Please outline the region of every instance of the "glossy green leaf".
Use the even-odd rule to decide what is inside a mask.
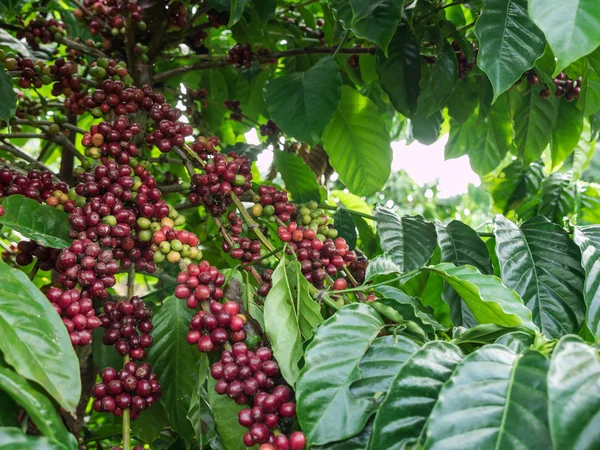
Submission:
[[[544,176],[543,163],[536,161],[524,167],[519,161],[515,161],[505,168],[499,177],[490,176],[491,186],[490,190],[496,207],[506,213],[512,209],[516,209],[539,191]]]
[[[47,299],[22,271],[9,267],[5,262],[0,262],[0,331],[0,349],[7,363],[13,367],[22,377],[40,384],[64,409],[71,410],[77,406],[81,392],[81,384],[78,360],[69,338],[68,333],[58,314]]]
[[[529,17],[527,10],[527,0],[483,0],[483,11],[475,27],[475,33],[479,41],[479,51],[477,59],[478,67],[488,75],[494,90],[494,101],[517,81],[525,71],[533,67],[535,61],[543,54],[546,43],[543,34]]]
[[[396,110],[409,118],[416,112],[420,90],[419,85],[421,74],[421,58],[418,44],[408,24],[403,22],[399,25],[395,35],[389,46],[387,59],[381,49],[377,49],[376,60],[376,67],[383,90],[389,95],[392,104]]]
[[[441,109],[449,98],[453,91],[457,81],[458,71],[456,53],[450,44],[445,43],[438,55],[433,65],[424,64],[420,81],[420,93],[418,101],[417,115],[427,118]]]
[[[358,370],[360,374],[359,378],[351,384],[350,389],[351,395],[357,398],[365,398],[373,401],[377,394],[386,393],[391,383],[397,372],[404,363],[419,347],[414,341],[402,336],[397,336],[389,335],[377,338],[361,359],[358,365]]]
[[[534,344],[535,337],[527,332],[519,331],[515,331],[513,332],[507,333],[499,337],[495,342],[496,344],[503,345],[509,348],[516,353],[523,353]]]
[[[316,145],[320,140],[327,126],[333,118],[342,97],[341,88],[342,80],[336,63],[331,57],[325,57],[305,72],[291,74],[270,80],[266,83],[264,95],[268,112],[277,125],[288,135],[311,145]]]
[[[412,355],[400,368],[390,386],[388,392],[379,409],[373,425],[373,433],[369,449],[375,450],[381,449],[392,450],[403,450],[407,445],[416,443],[425,427],[429,416],[438,400],[439,393],[444,383],[449,379],[462,357],[461,351],[454,345],[441,341],[434,341],[426,344]]]
[[[523,98],[519,106],[517,107],[514,119],[515,137],[515,142],[518,153],[525,164],[528,164],[537,160],[540,156],[550,141],[551,135],[549,131],[554,128],[558,111],[558,100],[553,97],[546,99],[541,98],[539,93],[542,87],[538,85],[530,88]]]
[[[496,238],[496,252],[500,263],[503,282],[519,294],[532,314],[534,323],[550,338],[559,338],[567,333],[578,333],[585,315],[585,304],[583,298],[584,275],[580,262],[581,255],[577,246],[568,236],[561,227],[540,216],[534,217],[518,227],[502,216],[497,216],[494,220],[494,234]]]
[[[375,215],[381,248],[400,268],[403,273],[418,269],[425,265],[431,256],[437,244],[434,224],[425,221],[421,216],[408,216],[400,217],[387,208],[378,205],[375,209]]]
[[[492,275],[481,274],[477,269],[471,266],[466,266],[457,267],[450,263],[443,263],[426,268],[438,275],[454,288],[470,309],[475,319],[482,324],[491,323],[503,326],[514,326],[523,325],[530,329],[537,330],[536,325],[532,322],[531,313],[525,306],[517,293],[503,284],[501,280]]]
[[[439,139],[441,131],[440,128],[444,120],[441,110],[427,118],[423,118],[422,116],[413,116],[410,120],[410,136],[419,142],[425,145],[430,145],[434,143]]]
[[[208,357],[204,357],[200,365],[196,382],[196,386],[192,394],[190,405],[187,416],[193,426],[197,443],[202,446],[206,444],[205,440],[212,427],[214,431],[214,419],[208,405],[208,396],[205,390],[205,382],[209,374],[209,362]]]
[[[491,345],[482,348],[469,355],[457,366],[454,374],[441,390],[439,397],[444,400],[437,403],[430,416],[424,449],[431,450],[444,449],[449,450],[469,448],[488,449],[532,449],[547,450],[552,447],[548,425],[547,411],[548,396],[546,382],[546,377],[550,363],[542,354],[532,351],[527,352],[519,357],[508,348],[497,345]]]
[[[75,450],[78,448],[77,441],[73,435],[67,430],[60,415],[52,402],[39,388],[16,373],[2,362],[0,362],[0,389],[6,393],[25,410],[40,432],[53,441],[56,448]]]
[[[457,337],[455,335],[456,343],[461,344],[467,343],[474,344],[487,344],[495,342],[501,337],[508,333],[519,332],[526,332],[533,338],[533,332],[523,327],[504,327],[494,324],[482,324],[484,325],[479,325],[466,329]]]
[[[294,202],[307,202],[311,200],[320,201],[320,193],[319,186],[316,180],[316,176],[300,157],[295,154],[282,151],[274,151],[274,163],[282,177],[286,190],[290,192]]]
[[[575,104],[564,101],[559,103],[559,109],[555,127],[552,132],[551,145],[551,155],[553,168],[558,166],[562,162],[571,154],[577,145],[583,129],[583,113],[579,110]]]
[[[600,360],[598,351],[584,343],[578,336],[565,336],[558,344],[554,350],[548,375],[548,412],[552,441],[554,448],[563,450],[596,450],[600,444],[600,417],[597,413],[600,409]]]
[[[440,222],[436,221],[436,229],[438,244],[441,250],[441,262],[449,262],[457,266],[468,265],[475,267],[483,274],[492,274],[493,270],[488,249],[475,230],[462,222],[454,220],[445,226]],[[455,325],[472,326],[476,324],[471,312],[459,295],[448,283],[444,283],[442,295],[443,300],[449,305],[453,324]]]
[[[21,429],[14,427],[0,427],[0,447],[9,450],[63,450],[64,447],[46,437],[35,437],[24,434]]]
[[[272,287],[265,301],[264,314],[265,328],[270,339],[274,355],[279,364],[281,372],[288,383],[293,386],[296,382],[300,370],[298,366],[303,356],[303,350],[302,345],[303,339],[311,339],[314,328],[323,321],[318,304],[310,297],[308,281],[302,275],[299,262],[295,260],[288,263],[284,257],[280,262],[272,275]]]
[[[350,29],[359,37],[375,43],[380,48],[387,54],[388,46],[393,37],[401,18],[402,4],[397,0],[377,0],[378,5],[366,16],[353,22]],[[345,3],[349,0],[341,0]]]
[[[368,16],[379,6],[385,1],[383,0],[349,0],[349,3],[352,9],[353,15],[352,23],[353,23]]]
[[[356,246],[357,236],[356,227],[351,214],[347,210],[343,208],[339,208],[335,213],[333,217],[334,225],[335,229],[338,231],[338,236],[339,236],[345,239],[350,249],[354,250]]]
[[[244,12],[246,6],[247,0],[231,0],[230,11],[229,22],[227,26],[231,27],[238,22],[241,18]]]
[[[70,227],[68,220],[68,214],[50,206],[40,204],[36,201],[21,195],[10,195],[2,204],[5,210],[5,214],[0,217],[0,223],[45,246],[56,248],[65,248],[70,246],[71,240],[68,235],[68,231]]]
[[[324,148],[330,158],[329,162],[339,175],[340,181],[344,183],[351,192],[357,195],[371,195],[381,189],[389,177],[392,156],[389,133],[386,131],[384,119],[379,115],[375,106],[369,99],[350,87],[344,86],[342,90],[342,98],[338,108],[323,135]]]
[[[600,45],[600,4],[594,0],[571,0],[567,1],[555,0],[529,0],[529,10],[531,18],[544,33],[557,59],[556,73],[560,71],[580,58],[590,53]]]
[[[394,273],[398,273],[402,272],[400,268],[393,260],[390,256],[385,255],[381,255],[369,261],[369,263],[367,267],[365,279],[370,280],[380,275],[386,275]]]
[[[150,445],[157,440],[164,428],[168,427],[169,421],[165,408],[161,402],[157,402],[150,408],[143,413],[143,418],[131,422],[131,430],[132,434],[145,443]]]
[[[161,383],[163,395],[161,400],[164,404],[172,427],[179,435],[191,438],[194,434],[192,425],[187,417],[187,413],[190,407],[191,398],[196,387],[196,381],[199,369],[205,356],[200,353],[197,347],[187,344],[186,336],[189,331],[189,324],[194,315],[193,311],[187,308],[184,301],[171,296],[167,298],[153,319],[154,328],[152,332],[153,343],[148,352],[148,360],[151,364]]]
[[[559,172],[555,172],[550,176],[544,179],[541,186],[541,194],[538,209],[538,214],[546,217],[556,223],[562,223],[565,216],[571,215],[575,206],[575,191],[574,187],[571,183],[571,178],[570,174],[563,174]]]
[[[338,190],[331,190],[330,193],[330,198],[338,199],[341,204],[346,208],[351,210],[365,214],[370,215],[372,214],[372,207],[368,205],[366,201],[362,198],[346,191]]]
[[[12,77],[5,71],[2,63],[0,63],[0,120],[7,122],[15,115],[17,104],[17,96],[13,88],[12,81]]]
[[[580,98],[576,105],[583,111],[583,115],[587,117],[594,114],[600,110],[600,49],[598,49],[588,55],[586,59],[586,63],[584,67]]]
[[[310,445],[322,445],[349,438],[359,433],[365,425],[369,414],[367,410],[371,402],[364,399],[355,399],[350,392],[350,384],[358,378],[359,374],[356,370],[361,359],[377,336],[384,323],[374,310],[365,304],[354,303],[341,309],[316,329],[314,337],[305,352],[305,365],[301,372],[296,385],[297,412],[300,425],[305,434]]]
[[[262,25],[266,24],[269,20],[275,14],[276,4],[276,0],[250,0],[252,6],[254,10],[259,18]]]
[[[0,410],[0,427],[14,427],[19,426],[19,422],[18,418],[21,408],[7,393],[0,389],[0,404],[4,405]]]
[[[593,225],[585,227],[575,227],[573,236],[574,242],[579,246],[581,253],[581,263],[585,272],[585,282],[583,290],[584,298],[586,306],[586,324],[594,336],[600,336],[600,226]]]
[[[207,390],[209,403],[211,407],[223,450],[245,450],[246,448],[243,442],[243,436],[248,430],[240,425],[238,421],[238,413],[249,406],[245,405],[238,405],[226,395],[218,395],[214,388],[217,381],[209,376]],[[256,449],[259,447],[255,446],[250,449]]]

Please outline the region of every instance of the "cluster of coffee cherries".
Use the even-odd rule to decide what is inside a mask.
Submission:
[[[239,101],[227,100],[225,100],[224,104],[226,108],[232,111],[230,115],[230,119],[236,121],[241,121],[243,117],[242,112]]]
[[[72,345],[86,345],[90,343],[92,339],[92,331],[101,325],[101,321],[95,314],[91,298],[80,294],[79,290],[75,289],[64,290],[60,288],[51,286],[46,293],[46,296],[60,316],[69,334]]]
[[[200,352],[210,352],[216,350],[220,350],[225,343],[230,342],[241,342],[246,340],[247,336],[244,326],[248,319],[242,314],[240,314],[240,306],[235,302],[231,301],[227,301],[223,304],[218,301],[213,301],[205,304],[210,304],[209,311],[199,310],[191,321],[189,328],[190,330],[186,338],[189,345],[197,345]]]
[[[54,97],[63,94],[68,97],[74,92],[81,92],[81,81],[77,73],[77,67],[72,61],[66,61],[62,58],[58,58],[50,68],[51,74],[55,80],[51,93]]]
[[[141,31],[146,29],[146,24],[142,20],[142,8],[136,0],[84,0],[83,5],[94,14],[89,19],[80,8],[74,10],[74,16],[79,19],[84,19],[88,20],[88,27],[92,35],[102,35],[104,39],[102,44],[105,49],[111,49],[116,37],[125,37],[126,31],[126,19],[128,15]]]
[[[17,33],[17,39],[25,39],[29,45],[33,50],[39,50],[41,44],[48,44],[65,35],[65,25],[54,18],[47,20],[41,15],[29,22],[25,28]]]
[[[202,257],[202,252],[198,249],[199,239],[195,234],[186,230],[174,230],[174,221],[172,226],[165,225],[153,234],[152,238],[154,254],[153,259],[157,264],[166,260],[171,263],[175,264],[182,260],[192,263],[192,261],[200,261]]]
[[[128,73],[126,63],[123,61],[118,61],[114,59],[100,58],[91,62],[89,74],[93,79],[99,83],[103,82],[105,80],[110,79],[114,81],[123,81],[127,87],[131,80]]]
[[[452,46],[456,54],[457,59],[458,63],[458,79],[460,80],[466,78],[476,65],[477,57],[478,50],[476,49],[475,44],[472,44],[474,48],[474,58],[472,62],[467,58],[465,54],[456,40],[452,40]]]
[[[243,67],[250,68],[252,67],[253,52],[248,44],[243,45],[238,43],[230,49],[228,53],[227,62],[234,65],[238,69]]]
[[[262,136],[272,136],[278,132],[279,131],[279,127],[275,124],[275,122],[270,119],[269,119],[266,124],[260,125],[260,132]]]
[[[91,94],[87,93],[73,93],[65,100],[65,108],[75,113],[82,114],[88,110],[95,117],[101,117],[114,110],[115,114],[118,116],[135,113],[139,110],[142,103],[152,105],[152,99],[144,103],[138,99],[144,99],[145,95],[141,89],[126,87],[130,82],[128,74],[121,80],[104,79],[99,88],[94,90]]]
[[[146,45],[137,42],[133,49],[134,54],[137,55],[142,63],[147,63],[149,60],[148,52],[150,48]]]
[[[207,145],[196,142],[191,148],[197,152],[199,148],[204,147],[199,153],[199,157],[208,162],[204,165],[205,174],[197,174],[192,177],[192,184],[189,197],[192,204],[202,203],[211,215],[216,216],[223,214],[231,203],[231,192],[235,193],[238,197],[251,188],[251,165],[247,157],[231,152],[227,155],[217,153],[212,144],[213,152],[209,152]]]
[[[32,170],[23,175],[3,167],[0,171],[0,198],[6,197],[11,195],[20,194],[39,202],[46,201],[57,194],[57,191],[63,194],[68,193],[68,186],[63,182],[54,183],[51,172],[45,171]]]
[[[119,116],[113,123],[107,122],[102,122],[96,125],[92,125],[89,132],[84,133],[81,143],[86,148],[85,155],[98,160],[101,156],[111,156],[121,164],[127,164],[131,158],[138,154],[138,149],[135,143],[132,142],[134,136],[141,132],[141,128],[139,124],[135,123],[130,123],[126,116]]]
[[[37,244],[35,241],[27,241],[23,240],[18,243],[16,249],[18,252],[15,258],[16,263],[21,266],[26,266],[32,263],[35,257],[37,259],[39,269],[45,271],[53,269],[60,253],[60,249],[54,249]]]
[[[275,221],[275,216],[284,222],[288,222],[293,214],[296,212],[296,208],[289,200],[288,194],[286,191],[282,191],[273,186],[261,185],[258,190],[258,194],[260,197],[259,203],[254,206],[251,211],[255,217],[263,217],[268,218],[272,221]]]
[[[213,9],[213,10],[208,11],[207,16],[208,20],[212,27],[217,29],[222,26],[226,26],[228,22],[229,18],[227,13],[219,11]]]
[[[101,324],[105,329],[102,341],[104,345],[114,345],[117,352],[122,356],[129,354],[132,359],[139,360],[143,360],[147,358],[146,349],[152,345],[152,337],[149,333],[153,329],[153,325],[150,319],[153,316],[151,310],[145,306],[144,302],[138,297],[134,296],[129,301],[125,300],[120,300],[116,303],[108,301],[104,305],[104,312],[99,317]]]
[[[138,366],[135,362],[129,361],[124,365],[124,369],[117,372],[114,368],[108,367],[101,372],[101,382],[93,386],[92,393],[94,398],[93,409],[98,412],[109,412],[117,416],[121,416],[124,409],[129,408],[131,420],[138,419],[142,411],[161,399],[161,385],[157,379],[156,374],[152,372],[150,364],[142,363]]]
[[[560,72],[557,76],[553,78],[553,82],[556,87],[555,97],[560,98],[564,98],[568,103],[579,99],[581,91],[582,77],[580,77],[575,80],[571,79],[564,72]],[[540,96],[543,98],[547,98],[551,96],[551,91],[546,85],[540,92]],[[530,81],[530,74],[527,78],[530,84],[537,84]]]
[[[211,376],[216,380],[215,391],[220,395],[227,395],[240,405],[252,403],[252,407],[244,409],[238,413],[238,422],[249,430],[244,436],[244,444],[248,447],[265,443],[273,445],[277,448],[289,449],[290,443],[287,437],[280,433],[274,434],[275,430],[281,427],[287,428],[296,414],[296,406],[293,400],[293,393],[291,389],[282,383],[278,364],[273,359],[272,351],[266,347],[259,347],[255,351],[249,350],[246,344],[242,342],[237,342],[228,350],[222,352],[220,361],[216,362],[211,368]],[[305,441],[302,445],[293,448],[300,449],[304,447]]]
[[[209,303],[216,302],[223,298],[223,292],[222,287],[225,281],[225,277],[216,267],[212,266],[205,260],[197,264],[192,263],[187,266],[187,270],[180,272],[177,277],[177,285],[174,293],[177,298],[186,300],[186,305],[191,309],[196,309],[202,301]]]
[[[184,4],[180,2],[173,2],[168,5],[168,20],[170,28],[182,28],[186,26],[188,13],[186,8]]]
[[[2,62],[6,71],[18,71],[19,75],[19,86],[24,89],[28,89],[33,85],[36,89],[40,89],[44,85],[49,85],[52,81],[50,66],[46,66],[44,62],[40,60],[34,61],[30,58],[22,58],[21,56],[1,51],[0,54],[0,62]]]

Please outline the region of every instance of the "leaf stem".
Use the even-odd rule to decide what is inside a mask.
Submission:
[[[336,59],[335,58],[341,49],[347,38],[349,33],[349,30],[345,30],[342,36],[338,45],[332,55],[332,59]]]

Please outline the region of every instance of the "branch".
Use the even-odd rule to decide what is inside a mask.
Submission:
[[[159,83],[167,79],[189,71],[202,70],[224,67],[230,64],[225,60],[207,62],[200,62],[196,63],[186,66],[184,66],[164,72],[154,75],[153,79],[155,83]]]
[[[57,38],[56,42],[79,51],[86,54],[100,58],[108,58],[108,56],[99,50],[93,47],[88,47],[88,46],[64,37],[62,37],[58,39]]]
[[[39,167],[40,169],[51,172],[49,168],[43,163],[37,160],[10,142],[5,144],[0,144],[0,149],[12,154],[17,157],[24,160],[29,162]]]

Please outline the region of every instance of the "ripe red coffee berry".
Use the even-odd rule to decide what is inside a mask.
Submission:
[[[306,444],[306,439],[304,433],[299,431],[295,431],[297,432],[292,433],[289,439],[290,450],[303,450]]]
[[[346,280],[342,278],[339,278],[335,280],[333,286],[334,290],[345,290],[347,287],[347,282]]]

